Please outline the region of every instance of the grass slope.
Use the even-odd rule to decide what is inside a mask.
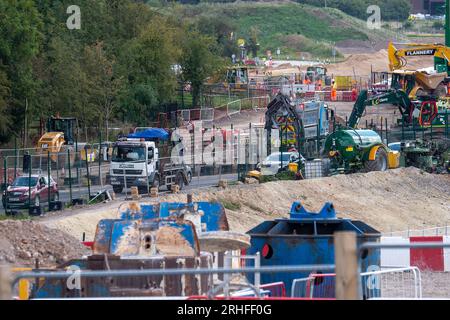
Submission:
[[[259,41],[262,51],[270,50],[275,51],[278,46],[285,54],[299,56],[306,52],[317,58],[328,58],[332,56],[332,45],[341,41],[348,40],[376,42],[391,37],[390,31],[384,30],[368,30],[365,22],[345,14],[337,9],[327,8],[319,8],[293,2],[245,2],[240,3],[216,4],[204,3],[197,5],[179,5],[166,10],[186,19],[197,19],[201,16],[227,20],[237,28],[237,38],[247,38],[251,27],[255,27],[260,30]]]

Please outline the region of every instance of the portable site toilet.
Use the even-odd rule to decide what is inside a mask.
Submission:
[[[326,203],[318,213],[308,212],[299,201],[292,204],[289,218],[266,221],[247,232],[251,238],[251,245],[246,254],[253,255],[260,251],[261,259],[260,266],[318,265],[327,264],[334,264],[334,233],[340,231],[354,231],[357,236],[357,245],[367,242],[379,242],[381,235],[378,231],[361,221],[340,218],[336,217],[335,209],[332,203]],[[333,272],[328,270],[315,270],[310,272],[268,273],[260,273],[261,284],[284,282],[287,295],[302,296],[297,292],[292,292],[292,285],[295,280],[308,278],[311,273],[319,274]],[[370,271],[380,266],[380,249],[371,249],[370,251],[366,250],[360,253],[361,272]],[[310,296],[330,298],[334,298],[334,277],[320,279],[316,284],[317,294],[311,291],[307,294]],[[254,280],[253,274],[248,274],[249,282]],[[320,284],[328,289],[318,288]],[[249,261],[248,266],[252,266],[253,262]]]

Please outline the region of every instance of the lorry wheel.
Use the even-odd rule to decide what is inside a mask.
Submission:
[[[188,171],[187,178],[188,183],[186,184],[190,184],[192,180],[192,174],[193,173],[189,172]]]
[[[159,190],[160,183],[160,179],[159,175],[155,175],[154,180],[153,178],[152,186],[153,188],[157,188]]]
[[[145,194],[149,193],[147,191],[147,187],[143,186],[145,187],[138,187],[138,193],[141,194]]]
[[[419,88],[416,92],[416,96],[419,97],[423,97],[428,96],[428,93],[424,90],[421,88]]]
[[[114,193],[119,194],[117,193],[122,193],[123,189],[123,187],[119,186],[113,186],[113,189]]]
[[[379,147],[375,155],[375,160],[370,160],[366,162],[365,167],[365,168],[367,172],[374,171],[386,171],[388,168],[388,159],[386,151],[383,148]]]
[[[182,190],[184,186],[184,179],[183,175],[179,172],[177,175],[176,182],[177,180],[177,185],[179,186],[179,190]]]
[[[447,88],[443,83],[439,84],[437,88],[434,90],[433,95],[438,98],[441,97],[445,97],[447,94]]]

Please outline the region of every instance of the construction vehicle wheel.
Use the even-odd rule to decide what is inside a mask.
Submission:
[[[424,90],[420,88],[420,90],[419,88],[416,92],[416,95],[417,97],[428,96],[428,93]]]
[[[441,97],[445,97],[447,94],[447,88],[443,83],[439,84],[437,88],[434,90],[433,95],[438,98]]]
[[[113,189],[114,193],[118,194],[122,193],[123,189],[123,187],[121,186],[113,186]]]
[[[138,193],[141,194],[147,194],[149,193],[146,186],[142,187],[143,186],[139,187],[138,188]]]
[[[365,168],[367,172],[374,171],[386,171],[388,167],[388,157],[386,152],[383,148],[379,147],[375,155],[375,160],[370,160],[366,162],[365,167]]]
[[[176,183],[179,187],[179,190],[182,190],[184,186],[184,178],[182,173],[180,171],[177,175],[176,179]]]
[[[153,189],[154,188],[157,188],[159,190],[160,183],[160,179],[159,175],[156,174],[154,177],[152,184]]]

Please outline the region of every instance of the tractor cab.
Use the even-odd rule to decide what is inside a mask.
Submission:
[[[247,66],[235,66],[227,68],[227,72],[226,81],[231,88],[235,88],[237,89],[247,85],[249,81],[249,67]]]
[[[315,82],[320,79],[323,83],[325,85],[331,85],[331,77],[327,75],[327,68],[323,66],[317,65],[319,66],[311,66],[307,67],[306,74],[307,77],[313,82]]]
[[[74,136],[74,131],[77,125],[77,118],[68,118],[52,117],[47,120],[47,133],[62,132],[64,135],[64,144],[73,145],[75,141]]]

